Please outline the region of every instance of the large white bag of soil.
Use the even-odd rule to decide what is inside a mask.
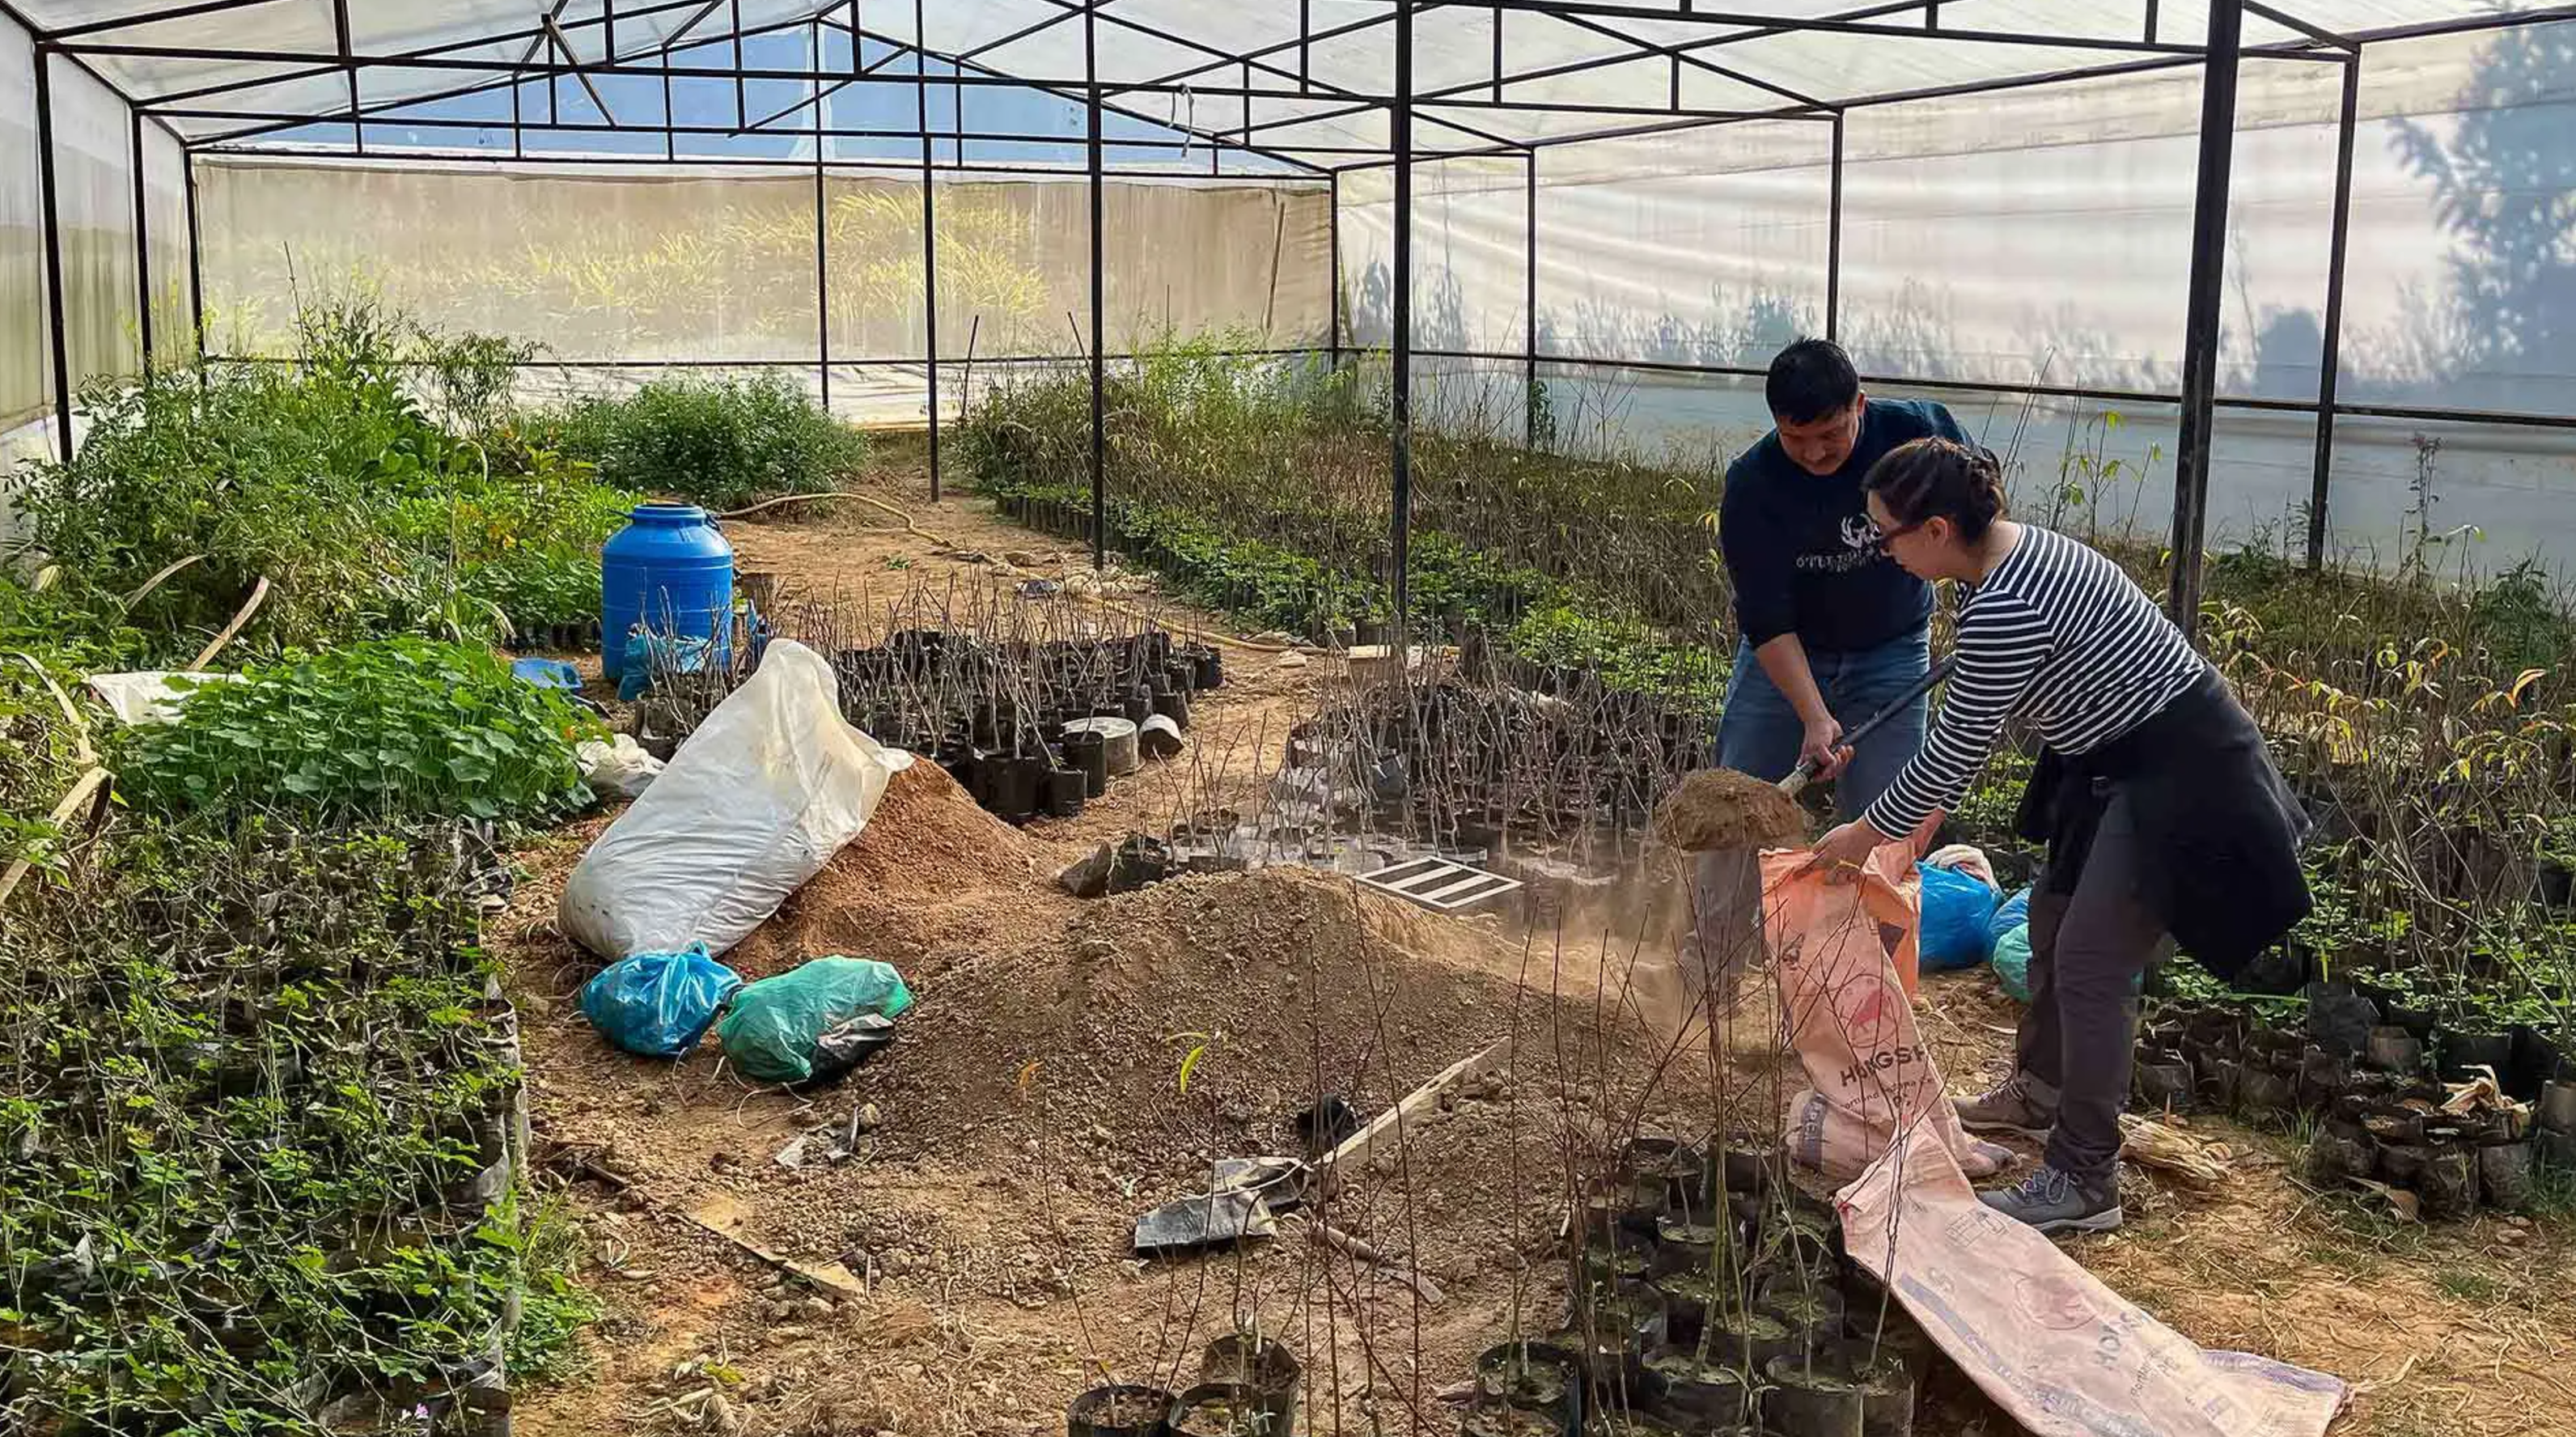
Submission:
[[[650,786],[589,849],[569,878],[559,910],[563,929],[584,947],[612,960],[647,952],[679,952],[696,943],[719,955],[748,935],[864,828],[892,774],[910,765],[911,754],[887,750],[844,721],[838,710],[836,677],[823,658],[791,640],[769,643],[756,673],[697,728]]]

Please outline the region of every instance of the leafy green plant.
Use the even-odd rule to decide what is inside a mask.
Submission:
[[[442,1404],[502,1350],[524,1363],[514,1379],[556,1372],[591,1304],[568,1280],[571,1235],[556,1205],[536,1201],[512,1171],[511,1109],[524,1077],[478,936],[477,895],[496,858],[457,827],[323,836],[254,818],[225,833],[209,825],[126,824],[61,886],[18,895],[0,940],[17,979],[0,1019],[0,1250],[10,1254],[0,1324],[14,1361],[0,1409],[13,1430],[135,1434],[320,1433],[354,1425],[316,1414]]]
[[[831,418],[800,387],[774,374],[750,379],[709,382],[680,379],[650,382],[629,397],[583,399],[539,426],[564,452],[596,464],[603,479],[620,488],[683,498],[720,510],[738,507],[768,493],[835,490],[866,461],[865,436]]]
[[[118,771],[128,801],[146,809],[227,814],[272,810],[326,822],[450,816],[533,821],[562,816],[587,801],[573,757],[573,741],[598,727],[556,693],[521,681],[485,648],[404,638],[370,642],[249,670],[239,682],[207,685],[191,695],[174,723],[135,730]]]

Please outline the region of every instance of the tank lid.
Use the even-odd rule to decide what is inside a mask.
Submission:
[[[628,516],[632,521],[670,524],[707,522],[709,516],[702,507],[690,503],[656,501],[638,505]]]

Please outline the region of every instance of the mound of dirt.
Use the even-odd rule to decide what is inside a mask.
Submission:
[[[1515,1033],[1522,1050],[1515,1071],[1584,1086],[1606,1051],[1629,1048],[1640,1031],[1615,1002],[1628,955],[1526,953],[1487,924],[1437,916],[1317,871],[1280,868],[1176,880],[1083,907],[1056,941],[1022,954],[962,965],[926,987],[894,1055],[863,1073],[871,1096],[906,1116],[890,1145],[949,1152],[993,1138],[995,1113],[1025,1118],[1133,1156],[1133,1168],[1188,1170],[1208,1156],[1297,1151],[1296,1114],[1331,1093],[1363,1115],[1381,1110],[1448,1065]],[[1613,1001],[1596,1004],[1605,960]]]
[[[1656,836],[1668,846],[1687,853],[1769,846],[1804,841],[1806,817],[1795,801],[1774,785],[1734,770],[1717,768],[1693,771],[1658,808],[1655,815]]]
[[[995,902],[996,896],[1039,887],[1036,850],[1026,836],[983,809],[937,765],[919,760],[892,779],[863,832],[726,959],[747,977],[767,976],[818,956],[834,954],[891,960],[913,977],[922,960],[949,951],[1015,947],[1035,934],[1014,927],[1022,919],[1051,930],[1050,900],[1041,890],[1025,904]]]

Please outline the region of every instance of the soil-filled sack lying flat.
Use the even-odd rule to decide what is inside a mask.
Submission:
[[[884,748],[844,721],[838,710],[836,678],[825,660],[803,645],[781,639],[769,645],[757,672],[708,716],[643,793],[590,848],[570,877],[559,909],[564,930],[588,949],[612,959],[639,952],[676,952],[698,943],[720,955],[750,933],[864,828],[892,774],[910,765],[912,755]]]
[[[2248,1354],[2204,1351],[2121,1298],[2037,1231],[1983,1206],[1933,1130],[1925,1124],[1839,1194],[1848,1253],[1888,1287],[1940,1349],[2029,1432],[2045,1437],[2090,1437],[2104,1433],[2150,1434],[2154,1437],[2321,1437],[2348,1395],[2338,1378]]]
[[[1904,975],[1913,972],[1919,916],[1910,844],[1898,842],[1873,853],[1854,882],[1836,884],[1808,869],[1809,852],[1779,849],[1762,854],[1763,934],[1790,1037],[1812,1089],[1790,1100],[1786,1138],[1792,1158],[1839,1180],[1853,1176],[1891,1147],[1901,1129],[1921,1125],[1966,1169],[1984,1176],[1998,1170],[2010,1153],[1967,1137],[1944,1093],[1942,1076],[1915,1023]]]

